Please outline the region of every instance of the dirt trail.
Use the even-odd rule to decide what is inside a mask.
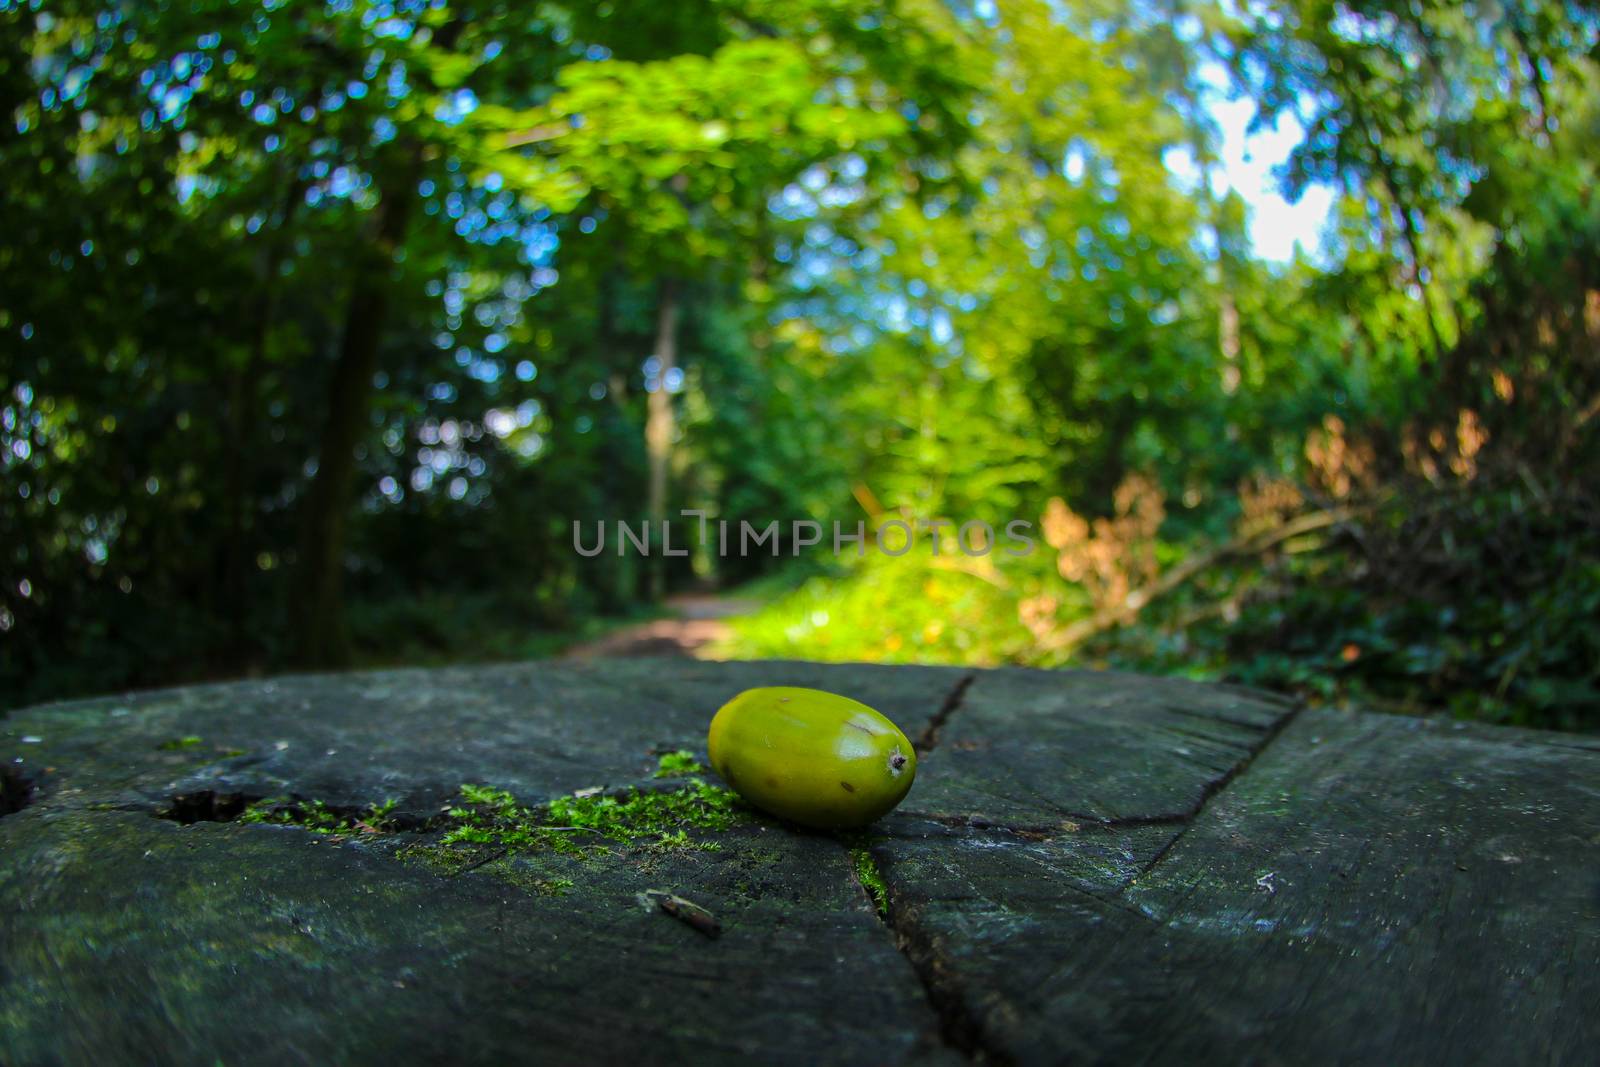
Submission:
[[[753,612],[760,606],[756,601],[730,599],[711,594],[690,593],[668,598],[665,605],[672,614],[668,617],[624,628],[592,641],[573,646],[562,654],[568,658],[588,658],[600,656],[694,656],[698,650],[727,636],[730,630],[728,619]]]

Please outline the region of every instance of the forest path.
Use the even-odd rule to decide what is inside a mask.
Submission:
[[[762,605],[756,600],[725,597],[714,593],[685,593],[668,598],[664,605],[672,613],[667,617],[623,628],[595,639],[573,646],[562,653],[564,658],[589,659],[600,656],[694,656],[701,649],[727,637],[731,629],[727,620],[756,611]]]

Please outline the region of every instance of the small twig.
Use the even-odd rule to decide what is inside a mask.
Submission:
[[[687,925],[708,938],[715,939],[720,936],[721,926],[717,919],[706,909],[692,902],[664,890],[653,890],[645,890],[644,896],[655,900],[661,911]]]
[[[509,853],[510,848],[502,848],[452,873],[450,877],[457,877],[463,874],[468,873],[503,857]]]
[[[1003,590],[1008,590],[1011,584],[996,569],[992,563],[982,565],[969,563],[963,558],[941,556],[933,556],[929,564],[936,569],[959,572],[976,578]]]

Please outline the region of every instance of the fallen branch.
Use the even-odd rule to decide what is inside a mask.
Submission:
[[[1300,516],[1272,529],[1233,540],[1209,551],[1192,556],[1165,572],[1150,584],[1129,593],[1123,603],[1099,609],[1092,615],[1040,640],[1038,647],[1041,651],[1066,651],[1099,634],[1134,621],[1144,608],[1227,558],[1258,555],[1296,537],[1346,522],[1357,515],[1369,511],[1371,507],[1344,507]]]

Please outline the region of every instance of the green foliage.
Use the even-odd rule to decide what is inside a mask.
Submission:
[[[1002,587],[966,571],[934,567],[930,556],[909,554],[899,559],[873,556],[834,574],[811,578],[803,586],[752,615],[735,620],[731,642],[717,649],[718,654],[742,659],[791,658],[844,662],[1000,664],[1024,659],[1032,641],[1017,622],[1017,589]]]
[[[950,20],[931,8],[886,12],[862,3],[703,4],[672,13],[641,3],[562,6],[398,4],[377,20],[364,5],[278,5],[269,11],[206,0],[175,13],[69,0],[0,5],[0,87],[9,103],[0,148],[9,180],[0,257],[0,395],[4,395],[0,525],[0,685],[7,703],[283,665],[292,657],[289,582],[298,572],[330,418],[357,410],[356,468],[340,554],[363,660],[408,657],[409,620],[391,606],[427,591],[446,655],[497,640],[510,655],[532,646],[502,639],[509,627],[555,630],[637,606],[639,569],[615,557],[583,567],[569,547],[571,517],[636,517],[653,293],[668,270],[685,282],[691,401],[729,411],[743,393],[759,430],[716,424],[695,436],[695,449],[724,457],[727,476],[684,486],[684,499],[733,515],[793,502],[785,464],[725,462],[803,424],[823,436],[799,377],[750,373],[747,326],[765,312],[743,303],[744,266],[771,254],[767,200],[814,163],[846,153],[885,173],[959,140],[960,71],[948,61]],[[376,372],[358,376],[356,395],[332,387],[348,337],[377,332]],[[455,606],[513,586],[526,594],[514,621],[454,617]],[[379,229],[398,245],[389,261],[372,253]]]
[[[1075,519],[1116,524],[1119,491],[1137,476],[1165,509],[1140,542],[1094,537],[1027,557],[874,556],[803,565],[728,649],[751,656],[1111,664],[1233,677],[1341,699],[1550,725],[1592,726],[1600,145],[1596,20],[1582,4],[859,1],[292,4],[0,0],[0,703],[261,672],[306,662],[430,663],[543,655],[654,609],[646,562],[612,552],[580,558],[571,523],[642,518],[651,487],[645,420],[667,410],[667,504],[731,522]],[[1318,255],[1264,263],[1251,252],[1248,207],[1218,179],[1221,79],[1256,106],[1258,126],[1295,119],[1307,131],[1281,177],[1292,195],[1320,182],[1339,196]],[[1362,505],[1362,520],[1248,559],[1229,557],[1125,619],[1126,595],[1237,535],[1245,480],[1295,485],[1303,513]],[[560,832],[487,801],[457,830],[605,837],[652,815],[572,807]],[[661,560],[668,586],[771,577],[793,557]],[[1307,449],[1331,424],[1361,461],[1332,480]],[[678,311],[676,368],[654,356],[665,299]]]
[[[855,109],[835,99],[807,49],[797,42],[761,39],[726,43],[710,56],[682,55],[647,63],[612,61],[564,67],[551,102],[533,111],[501,117],[511,127],[510,142],[536,137],[548,154],[493,160],[534,201],[566,212],[592,194],[633,221],[633,238],[691,262],[732,252],[730,229],[752,226],[763,195],[816,160],[904,130],[904,119],[890,112]]]
[[[1446,519],[1459,546],[1446,572],[1428,568],[1387,578],[1369,569],[1362,546],[1348,542],[1214,575],[1214,585],[1084,650],[1089,661],[1119,668],[1166,671],[1299,693],[1319,703],[1570,730],[1592,729],[1600,713],[1600,636],[1592,621],[1600,604],[1600,540],[1513,493],[1493,493],[1474,501]],[[1415,545],[1417,530],[1396,511],[1391,536]],[[1508,530],[1518,526],[1516,559],[1509,567],[1504,556]],[[1232,618],[1204,608],[1220,602],[1236,606]],[[1381,523],[1366,528],[1370,538],[1382,538]]]

